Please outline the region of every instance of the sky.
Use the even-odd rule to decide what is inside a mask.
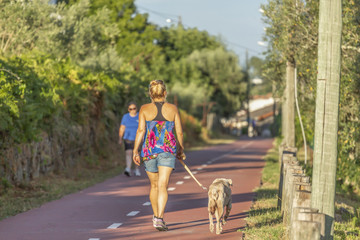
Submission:
[[[220,37],[227,45],[228,49],[233,51],[238,55],[242,66],[245,62],[245,53],[247,48],[249,57],[256,56],[263,58],[261,53],[265,50],[265,47],[258,44],[258,42],[263,40],[264,30],[265,25],[262,21],[262,16],[260,11],[259,11],[261,4],[266,4],[268,0],[135,0],[135,3],[140,13],[149,13],[149,21],[160,26],[170,26],[178,23],[180,17],[185,28],[196,28],[200,30],[205,30],[212,35]],[[171,23],[166,19],[171,19]]]

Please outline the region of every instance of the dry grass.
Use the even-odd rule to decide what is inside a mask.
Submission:
[[[57,174],[51,174],[37,178],[28,183],[22,183],[17,186],[13,186],[4,181],[0,185],[0,220],[38,207],[47,202],[54,200],[59,199],[68,194],[76,192],[112,177],[122,173],[124,166],[123,168],[124,157],[117,155],[108,157],[106,159],[90,158],[86,159],[86,166],[77,166]],[[115,153],[119,154],[119,149]]]

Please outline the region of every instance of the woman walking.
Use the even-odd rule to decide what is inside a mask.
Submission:
[[[165,208],[168,198],[167,189],[171,173],[175,167],[175,158],[182,159],[184,154],[183,139],[183,134],[181,125],[179,112],[176,106],[166,102],[166,86],[162,80],[154,80],[150,82],[149,91],[152,102],[141,107],[139,114],[139,124],[136,136],[133,157],[135,164],[140,165],[141,158],[144,163],[146,172],[150,181],[151,186],[149,195],[153,211],[153,226],[160,231],[167,231],[168,229],[163,219]],[[139,146],[143,140],[142,150],[139,156]],[[178,142],[178,150],[176,145],[175,131]]]
[[[128,109],[129,113],[126,113],[122,118],[122,119],[119,131],[119,144],[121,145],[124,139],[125,149],[126,167],[124,173],[125,175],[129,177],[131,176],[131,172],[132,158],[135,139],[136,134],[138,126],[139,118],[137,110],[137,107],[135,102],[130,102],[128,105]],[[141,174],[137,165],[135,168],[135,174],[136,176],[140,176]]]

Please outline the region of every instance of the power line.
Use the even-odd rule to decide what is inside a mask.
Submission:
[[[169,22],[176,22],[181,25],[188,28],[193,28],[189,26],[188,25],[184,24],[183,23],[181,20],[180,21],[181,17],[182,16],[178,15],[165,13],[152,10],[148,8],[143,8],[145,7],[139,6],[137,5],[138,8],[154,14],[164,18],[168,23],[169,18],[171,21]]]
[[[152,10],[141,6],[137,5],[137,8],[142,9],[146,11],[157,15],[165,18],[170,18],[167,16],[175,17],[173,18],[178,18],[179,16],[179,15],[164,13]]]
[[[149,12],[164,18],[165,20],[169,19],[173,21],[175,19],[179,19],[180,16],[175,14],[165,13],[157,11],[141,6],[137,5],[137,8],[141,9],[147,12]],[[244,49],[250,52],[256,53],[257,54],[261,54],[261,52],[236,43],[225,40],[224,41],[224,42],[234,46],[240,48]],[[189,26],[184,24],[181,22],[182,25],[188,28],[193,28]],[[180,20],[175,20],[178,21]]]
[[[259,54],[260,54],[262,53],[258,51],[247,47],[239,44],[235,43],[225,40],[224,40],[225,42],[236,47],[242,48],[249,51],[249,52],[253,52]]]

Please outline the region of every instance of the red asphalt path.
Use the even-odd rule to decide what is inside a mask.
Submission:
[[[178,161],[171,177],[169,185],[169,196],[164,218],[169,228],[168,232],[159,232],[152,227],[152,211],[149,202],[149,182],[143,168],[141,177],[127,177],[122,175],[118,176],[74,194],[67,195],[61,199],[45,204],[39,208],[11,217],[0,222],[0,240],[96,240],[139,239],[242,239],[242,233],[237,231],[245,226],[245,220],[254,197],[253,189],[260,185],[261,172],[264,165],[263,157],[272,146],[273,139],[242,139],[230,144],[219,145],[196,151],[187,152],[187,164],[201,183],[208,187],[216,177],[230,178],[233,180],[232,195],[233,205],[227,224],[223,228],[223,232],[220,236],[210,232],[207,208],[207,192],[198,186],[189,176]]]

